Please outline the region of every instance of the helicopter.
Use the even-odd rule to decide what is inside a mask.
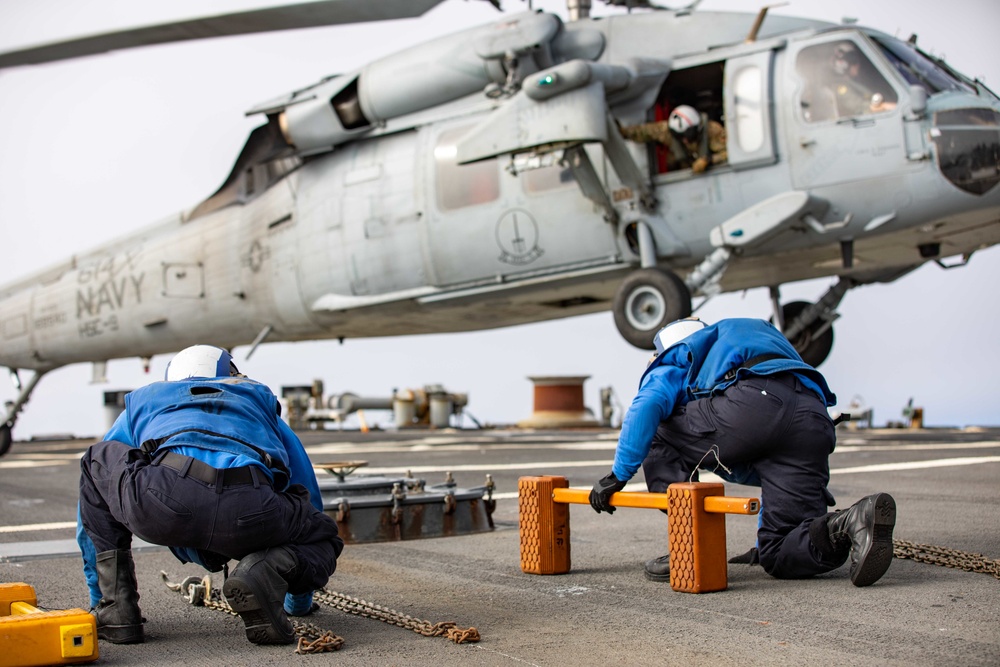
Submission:
[[[66,364],[157,354],[209,339],[227,347],[265,342],[483,329],[612,309],[623,338],[644,349],[662,324],[692,312],[692,298],[763,286],[772,292],[773,317],[808,361],[818,366],[829,352],[837,304],[854,286],[895,280],[930,260],[972,253],[997,242],[997,98],[982,83],[963,76],[908,42],[871,30],[790,17],[680,10],[564,20],[548,12],[523,12],[414,47],[250,108],[266,122],[254,131],[221,188],[196,206],[158,224],[0,290],[0,364],[34,371],[0,427],[8,448],[16,416],[43,374]],[[728,159],[705,174],[665,169],[663,147],[625,141],[620,128],[659,119],[683,101],[728,127]],[[881,86],[883,108],[850,115],[823,114],[808,89],[842,45],[861,55],[865,77]],[[840,280],[815,303],[779,304],[779,285],[832,274]]]

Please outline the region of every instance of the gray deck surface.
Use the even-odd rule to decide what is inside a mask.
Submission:
[[[412,472],[433,485],[451,471],[460,487],[478,486],[492,473],[499,497],[494,532],[446,538],[347,546],[328,588],[432,622],[449,621],[480,631],[480,643],[459,645],[325,607],[310,620],[346,639],[341,651],[311,656],[295,655],[291,646],[261,647],[247,643],[239,618],[189,604],[161,583],[161,569],[176,581],[204,571],[180,563],[160,547],[138,549],[135,556],[148,638],[146,644],[123,647],[101,642],[99,665],[806,665],[1000,665],[1000,578],[896,558],[885,577],[869,589],[852,587],[845,568],[808,581],[775,581],[758,567],[729,565],[729,590],[705,595],[684,594],[642,578],[642,562],[666,552],[666,518],[655,510],[620,509],[614,516],[597,515],[587,506],[571,507],[572,572],[558,576],[535,576],[520,572],[516,490],[518,476],[543,474],[566,475],[572,486],[589,487],[610,469],[617,432],[587,428],[574,431],[448,431],[369,432],[310,431],[301,434],[313,461],[366,460],[370,466],[357,472]],[[841,508],[874,491],[891,492],[899,505],[895,539],[1000,557],[1000,429],[977,430],[840,430],[831,486]],[[18,443],[0,462],[0,581],[23,581],[34,586],[41,606],[51,608],[84,607],[88,601],[74,540],[79,457],[91,440]],[[726,521],[730,556],[753,545],[754,518],[730,515]],[[727,495],[756,496],[759,490],[727,484]]]

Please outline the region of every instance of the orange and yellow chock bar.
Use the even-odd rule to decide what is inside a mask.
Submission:
[[[757,498],[725,497],[723,483],[672,483],[666,493],[617,492],[611,496],[610,503],[616,507],[650,508],[667,510],[670,560],[670,584],[674,591],[701,593],[725,590],[728,584],[727,573],[725,514],[757,515],[761,506]],[[559,476],[540,476],[519,478],[519,512],[521,567],[523,572],[535,574],[561,574],[569,572],[571,567],[570,546],[569,504],[589,504],[589,489],[570,489],[567,478]]]
[[[34,589],[26,583],[2,583],[0,587],[0,667],[32,667],[46,665],[76,664],[95,661],[99,658],[95,616],[81,609],[73,609],[44,611],[38,608]]]

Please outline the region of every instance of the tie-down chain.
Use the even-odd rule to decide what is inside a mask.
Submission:
[[[445,636],[457,644],[480,641],[480,635],[475,627],[461,628],[454,622],[431,623],[367,601],[323,588],[313,593],[315,601],[345,612],[377,620],[404,628],[425,636]],[[201,606],[232,615],[238,615],[231,607],[219,588],[212,587],[210,575],[201,578],[192,576],[179,583],[170,582],[168,573],[161,571],[161,577],[168,588],[181,594],[185,600],[195,606]],[[300,654],[326,652],[339,650],[344,645],[344,639],[314,624],[295,618],[290,618],[295,634],[299,637],[295,652]]]

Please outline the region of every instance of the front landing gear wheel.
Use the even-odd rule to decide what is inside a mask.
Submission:
[[[12,443],[12,432],[10,423],[6,423],[0,426],[0,457],[6,454],[10,448]]]
[[[826,323],[821,319],[817,319],[793,340],[789,340],[805,362],[813,367],[817,367],[825,361],[832,349],[834,334],[832,326],[817,335],[816,331]],[[807,308],[811,306],[810,302],[798,301],[786,303],[782,308],[784,321],[787,325],[792,322]]]
[[[641,349],[654,349],[654,337],[661,328],[673,321],[687,317],[691,314],[691,294],[684,282],[675,273],[652,268],[639,269],[627,276],[618,289],[613,300],[613,313],[616,326],[625,340]]]

